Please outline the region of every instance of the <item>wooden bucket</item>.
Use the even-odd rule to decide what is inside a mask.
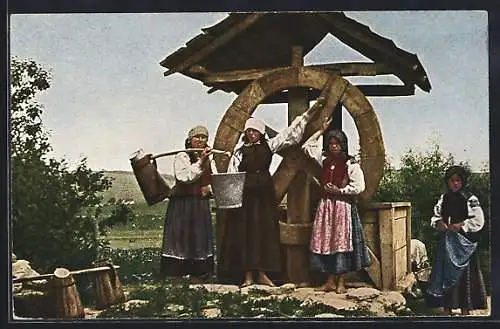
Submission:
[[[123,291],[121,285],[116,269],[110,260],[101,260],[93,262],[94,267],[109,266],[111,269],[104,271],[96,272],[95,279],[96,307],[97,309],[101,310],[106,308],[112,305],[121,303],[125,301],[125,296]]]
[[[134,174],[145,199],[148,205],[153,205],[165,199],[170,196],[171,189],[158,172],[156,161],[151,154],[143,154],[141,149],[133,154],[132,154],[130,159]]]
[[[69,270],[64,268],[56,268],[53,275],[49,281],[49,295],[51,298],[53,305],[53,316],[57,318],[84,318],[85,314],[75,282],[75,281]]]

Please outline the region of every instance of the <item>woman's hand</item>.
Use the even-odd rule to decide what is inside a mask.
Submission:
[[[207,160],[207,158],[211,152],[211,148],[207,146],[208,147],[205,147],[200,157],[201,162],[203,162],[206,158]]]
[[[328,194],[332,194],[336,195],[341,194],[340,189],[335,185],[329,182],[330,183],[325,184],[324,188],[325,190]]]
[[[464,224],[462,223],[454,223],[456,224],[452,224],[448,225],[448,229],[454,232],[458,232]]]
[[[322,133],[326,131],[330,125],[332,121],[332,118],[330,117],[325,117],[322,123],[321,127],[321,131]]]
[[[325,98],[320,96],[317,100],[306,112],[309,117],[311,117],[315,115],[318,111],[324,107],[326,103],[326,99]]]
[[[442,220],[438,220],[436,224],[436,227],[438,231],[444,231],[448,229],[448,225]]]

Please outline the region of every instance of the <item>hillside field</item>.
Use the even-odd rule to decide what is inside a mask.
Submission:
[[[105,202],[111,198],[128,200],[132,200],[136,203],[145,203],[145,200],[141,191],[139,185],[135,176],[133,172],[123,171],[105,171],[105,176],[113,179],[113,183],[111,188],[103,193],[104,200]],[[171,188],[174,184],[174,179],[172,175],[164,174],[162,176]]]

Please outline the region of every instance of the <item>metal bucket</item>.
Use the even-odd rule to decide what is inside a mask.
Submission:
[[[142,149],[132,154],[130,158],[132,168],[141,190],[148,205],[153,205],[165,199],[170,196],[171,189],[157,171],[157,165],[155,159],[153,159],[151,154],[144,154]]]
[[[243,189],[245,180],[245,172],[238,172],[236,173],[220,173],[212,175],[212,183],[211,183],[216,204],[217,208],[223,209],[227,209],[238,208],[242,206],[243,193]]]

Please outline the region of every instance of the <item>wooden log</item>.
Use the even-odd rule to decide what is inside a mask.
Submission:
[[[83,318],[85,314],[75,282],[75,281],[70,271],[64,268],[58,268],[54,271],[53,276],[49,282],[49,288],[50,286],[49,295],[53,305],[53,317],[58,318]]]
[[[287,201],[287,224],[308,224],[311,222],[310,213],[310,200],[309,187],[311,178],[309,174],[301,170],[292,179],[288,188]],[[285,273],[288,281],[298,284],[309,281],[308,274],[309,255],[307,243],[299,246],[293,245],[287,245],[285,250],[286,256]],[[290,125],[295,118],[305,112],[309,107],[309,101],[307,97],[307,90],[303,88],[290,88],[288,95],[288,124]],[[303,66],[303,49],[299,46],[293,46],[291,51],[292,59],[291,58],[292,67],[299,67]],[[292,78],[298,79],[298,72],[296,77]]]

